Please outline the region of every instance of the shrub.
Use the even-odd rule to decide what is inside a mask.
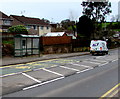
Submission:
[[[9,56],[14,55],[14,49],[13,45],[9,44],[2,44],[2,56]]]

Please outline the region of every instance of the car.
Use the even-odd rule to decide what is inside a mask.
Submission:
[[[96,52],[96,54],[108,54],[107,42],[102,40],[91,40],[90,47],[90,52],[93,56]]]

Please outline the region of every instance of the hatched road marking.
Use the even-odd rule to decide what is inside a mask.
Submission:
[[[108,61],[104,61],[95,59],[93,61],[91,58],[91,61],[102,62],[106,62]],[[86,61],[87,61],[87,60],[86,59]]]
[[[52,73],[57,75],[65,77],[64,76],[64,75],[53,71],[43,68],[42,70]]]
[[[42,82],[38,80],[31,76],[26,74],[27,73],[22,73],[23,75],[39,83],[40,83]]]
[[[88,67],[87,65],[82,65],[82,64],[80,65],[80,61],[78,65],[78,63],[79,62],[73,59],[52,59],[40,61],[33,62],[22,64],[11,65],[3,67],[0,67],[1,70],[2,68],[2,72],[3,72],[1,76],[0,74],[0,77],[3,77],[13,75],[24,72],[29,71],[35,70],[39,69],[52,67],[55,63],[56,64],[56,62],[60,64],[57,64],[58,65],[60,65],[61,62],[67,64],[72,64],[78,66],[84,66],[82,67],[92,68],[92,66],[89,66],[89,63],[96,64],[99,66],[102,66],[108,64],[109,62],[113,62],[117,60],[118,60],[118,59],[111,61],[107,60],[109,61],[99,60],[99,58],[103,57],[107,57],[105,56],[100,56],[96,57],[97,59],[97,60],[93,58],[94,59],[86,59],[81,62],[85,62],[88,63]],[[66,67],[67,69],[76,70],[74,71],[79,71],[79,70],[72,68]],[[101,62],[106,62],[104,63],[99,63]],[[49,63],[50,61],[50,65]],[[65,68],[65,66],[63,67]]]
[[[85,72],[94,68],[90,68],[77,72],[77,74]]]
[[[94,68],[90,66],[83,65],[72,63],[69,64],[74,65],[81,67],[81,66],[83,67],[90,68]]]
[[[61,77],[51,80],[38,84],[24,88],[23,89],[23,90],[27,90],[33,88],[46,84],[56,81],[62,79],[66,78],[64,77]]]
[[[81,70],[76,69],[63,66],[60,66],[60,67],[72,70],[77,71],[81,72],[79,71]]]
[[[83,62],[95,64],[100,64],[102,63],[93,62],[87,61],[83,61]]]

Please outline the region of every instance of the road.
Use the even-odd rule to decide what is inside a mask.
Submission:
[[[118,69],[119,71],[118,64],[118,50],[112,50],[109,55],[102,56],[93,56],[89,55],[72,57],[67,58],[63,59],[53,60],[45,62],[42,62],[42,64],[48,64],[51,66],[48,68],[38,68],[34,71],[27,72],[23,72],[19,74],[8,76],[3,77],[3,82],[7,84],[3,85],[4,90],[6,85],[8,86],[7,89],[3,91],[7,94],[3,96],[6,97],[100,97],[106,93],[106,96],[114,96],[118,94],[112,95],[113,91],[112,93],[110,93],[110,89],[114,88],[118,83]],[[15,87],[11,86],[14,84]],[[109,92],[109,95],[107,93],[105,92]],[[10,82],[10,78],[12,81]],[[13,91],[17,90],[17,92]],[[6,83],[8,81],[9,83]],[[115,89],[116,90],[119,88]]]

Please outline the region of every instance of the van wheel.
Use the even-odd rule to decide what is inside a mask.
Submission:
[[[108,52],[105,53],[108,54]]]

